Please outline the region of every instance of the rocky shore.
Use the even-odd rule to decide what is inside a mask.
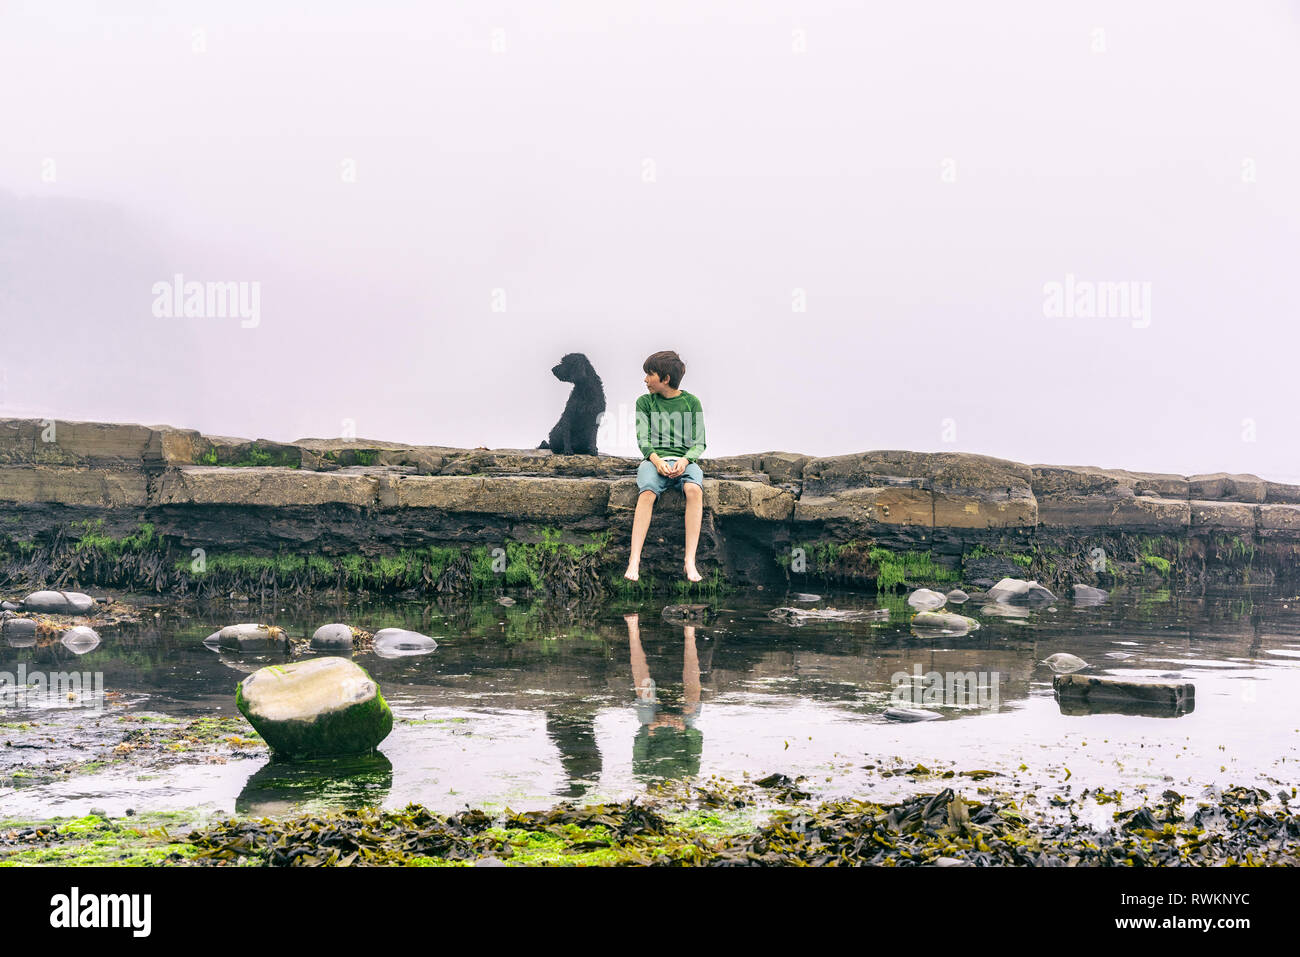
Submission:
[[[290,443],[211,436],[179,427],[0,419],[0,585],[69,588],[90,586],[202,596],[252,589],[301,591],[336,587],[405,594],[511,589],[590,598],[627,586],[621,578],[637,493],[634,458],[560,455],[537,449],[467,449],[354,439],[305,439]],[[1106,586],[1135,578],[1194,583],[1287,580],[1300,577],[1300,487],[1237,474],[1175,475],[1064,465],[1030,465],[975,454],[872,451],[828,457],[773,451],[703,460],[705,507],[698,562],[708,587],[812,587],[821,584],[892,590],[924,582],[992,582],[1008,574],[1058,587],[1080,581]],[[675,583],[683,535],[684,497],[676,490],[663,494],[641,564],[644,588]]]

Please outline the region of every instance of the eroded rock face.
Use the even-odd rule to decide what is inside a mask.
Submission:
[[[543,530],[560,523],[575,540],[611,532],[613,549],[625,547],[637,495],[634,459],[608,455],[560,455],[537,449],[465,449],[368,440],[308,439],[291,442],[211,436],[175,427],[56,422],[52,431],[34,420],[0,420],[0,504],[13,507],[15,521],[4,530],[13,541],[48,543],[73,521],[105,519],[105,531],[120,539],[148,521],[172,550],[165,568],[173,568],[179,550],[220,548],[254,555],[390,553],[400,549],[538,540]],[[703,459],[705,517],[699,558],[706,573],[719,569],[737,586],[816,587],[788,576],[777,558],[797,543],[866,540],[893,550],[928,550],[951,561],[981,543],[999,550],[963,563],[963,580],[977,585],[1024,573],[1008,556],[1029,554],[1035,542],[1065,542],[1055,554],[1069,556],[1086,542],[1107,547],[1131,534],[1240,539],[1255,563],[1278,577],[1300,576],[1300,488],[1239,473],[1187,476],[1082,466],[1030,465],[975,454],[875,450],[826,458],[776,451]],[[683,494],[673,489],[661,497],[644,557],[647,568],[680,559]],[[1204,575],[1238,560],[1212,544],[1188,550]],[[1071,567],[1036,567],[1035,573],[1063,586],[1084,569],[1076,560]],[[851,586],[869,583],[875,572],[850,569],[834,577]],[[82,581],[74,575],[46,581]]]
[[[239,683],[236,690],[236,706],[276,754],[287,757],[307,757],[364,753],[374,749],[391,731],[394,718],[375,681],[360,666],[342,657],[327,657],[261,668]]]

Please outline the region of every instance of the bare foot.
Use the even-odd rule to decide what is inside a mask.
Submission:
[[[639,581],[639,568],[636,566],[630,564],[624,575],[625,579],[636,582]]]
[[[702,577],[696,569],[693,563],[686,563],[684,566],[686,577],[692,582],[701,582]]]

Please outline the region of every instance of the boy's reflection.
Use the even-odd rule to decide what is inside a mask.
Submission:
[[[633,743],[633,774],[638,778],[660,779],[698,776],[704,736],[696,726],[701,710],[701,666],[694,625],[683,626],[683,660],[680,689],[674,684],[657,684],[652,676],[640,635],[638,614],[625,615],[628,632],[636,708],[641,724]],[[705,637],[706,669],[712,653],[712,643]]]

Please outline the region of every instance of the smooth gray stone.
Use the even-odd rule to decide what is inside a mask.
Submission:
[[[1023,579],[1003,578],[990,588],[984,597],[987,602],[1007,602],[1021,599],[1029,592],[1029,583]]]
[[[381,657],[392,658],[428,654],[437,649],[437,642],[432,638],[409,630],[394,628],[382,629],[374,635],[374,651]]]
[[[4,621],[0,626],[0,634],[7,638],[35,638],[37,627],[35,619],[14,618]]]
[[[341,651],[353,649],[353,632],[351,626],[341,623],[332,623],[320,626],[313,634],[309,646],[312,650],[329,651]]]
[[[1077,606],[1090,606],[1102,604],[1108,598],[1108,592],[1102,589],[1076,582],[1073,586],[1074,601]]]
[[[802,602],[816,602],[821,600],[821,596],[808,593],[796,593],[791,596],[791,600]]]
[[[883,715],[886,719],[903,722],[916,722],[933,720],[942,717],[939,713],[918,709],[894,707],[885,711]]]
[[[502,596],[496,599],[497,603],[504,606],[511,606],[516,604],[516,600],[508,596]]]
[[[60,641],[67,649],[75,654],[80,655],[93,651],[101,642],[100,636],[92,629],[86,626],[76,626],[65,631],[60,637]]]
[[[946,598],[942,593],[924,588],[913,591],[907,598],[907,604],[921,612],[932,611],[942,607],[946,602]]]
[[[283,651],[288,649],[288,640],[283,630],[277,627],[258,623],[245,623],[223,627],[218,634],[219,645],[223,650],[245,652]]]
[[[1004,603],[992,603],[981,606],[980,613],[988,617],[999,617],[1013,619],[1028,619],[1031,613],[1027,608]]]
[[[95,598],[80,592],[66,592],[50,590],[42,590],[30,594],[24,599],[23,606],[26,610],[40,613],[84,615],[95,606]]]
[[[945,595],[947,602],[955,604],[960,604],[964,603],[970,599],[969,595],[961,589],[954,589]]]
[[[1075,672],[1089,667],[1089,663],[1075,655],[1067,653],[1056,653],[1041,661],[1057,674],[1066,674]]]
[[[975,619],[953,613],[932,611],[925,611],[914,616],[911,622],[912,631],[922,637],[957,637],[979,629],[980,625]]]

